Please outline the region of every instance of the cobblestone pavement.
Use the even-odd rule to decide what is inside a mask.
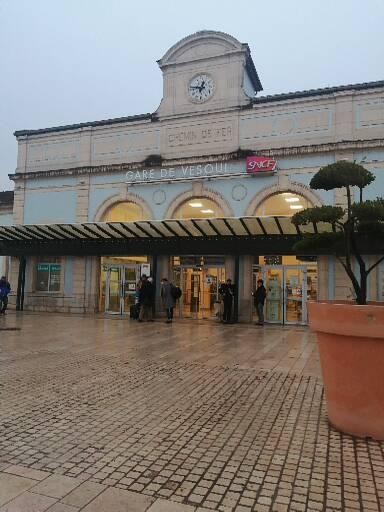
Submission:
[[[134,321],[59,315],[16,315],[11,313],[0,323],[0,329],[17,327],[21,330],[2,330],[0,346],[0,512],[76,512],[120,512],[266,511],[384,511],[384,444],[340,434],[328,426],[315,340],[306,328],[235,326],[187,322],[168,325],[161,322],[139,324]]]

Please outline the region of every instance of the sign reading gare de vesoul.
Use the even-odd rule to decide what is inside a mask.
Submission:
[[[126,172],[127,183],[140,182],[167,181],[173,181],[206,177],[217,177],[244,174],[248,174],[255,175],[275,171],[277,166],[276,160],[268,157],[252,156],[247,158],[245,162],[221,162],[202,164],[188,165],[177,167],[164,167],[152,169],[131,170]]]

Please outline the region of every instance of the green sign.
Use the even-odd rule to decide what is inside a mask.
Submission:
[[[38,264],[37,269],[39,271],[43,271],[48,272],[49,270],[49,264]]]

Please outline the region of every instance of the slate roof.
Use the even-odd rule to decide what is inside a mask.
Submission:
[[[0,207],[9,205],[9,206],[13,205],[14,197],[14,192],[12,191],[1,191],[0,194]]]
[[[265,103],[281,101],[291,99],[309,97],[324,95],[346,91],[357,91],[361,90],[379,88],[384,87],[384,80],[379,81],[367,82],[339,86],[329,87],[284,93],[262,96],[252,99],[252,103]]]

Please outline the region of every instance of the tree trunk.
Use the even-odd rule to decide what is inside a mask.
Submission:
[[[366,305],[367,301],[367,283],[368,273],[365,271],[365,267],[363,270],[360,266],[360,288],[359,293],[356,298],[357,304],[362,305]]]

